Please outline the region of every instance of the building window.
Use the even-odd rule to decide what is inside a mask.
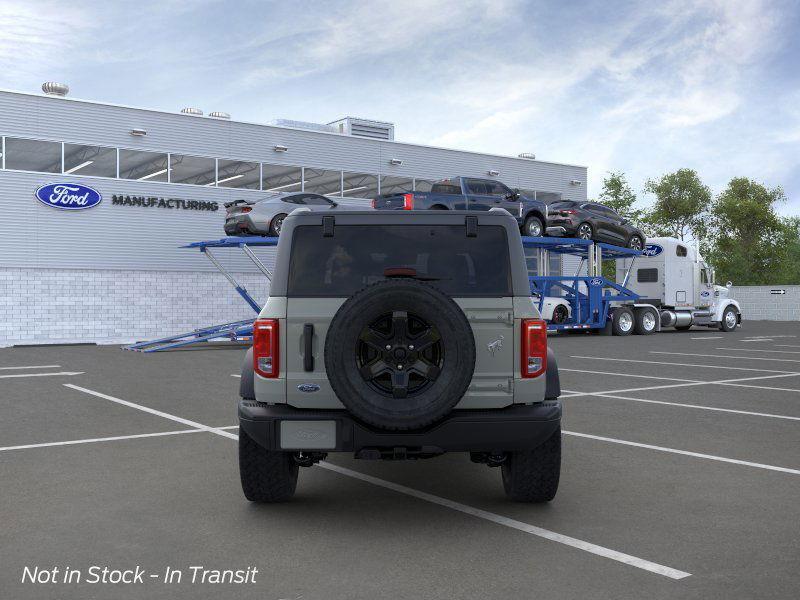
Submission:
[[[385,175],[380,178],[380,194],[399,194],[413,191],[413,179],[411,178],[391,176]]]
[[[156,182],[168,182],[168,155],[163,153],[141,151],[121,149],[119,152],[119,177],[124,179],[141,180]]]
[[[215,184],[216,168],[216,160],[212,158],[200,157],[176,154],[170,154],[170,183],[176,183],[211,186]]]
[[[335,171],[305,167],[304,172],[304,191],[324,195],[341,196],[341,171]]]
[[[297,192],[302,190],[302,169],[298,167],[280,165],[262,164],[262,190],[273,192]]]
[[[66,143],[64,147],[64,174],[71,174],[115,178],[117,174],[117,152],[116,148],[70,144]]]
[[[357,198],[375,198],[378,194],[378,178],[376,175],[362,174],[347,172],[343,172],[343,189],[342,194],[344,197]]]
[[[253,189],[258,190],[260,185],[260,167],[259,163],[228,160],[219,159],[218,164],[218,173],[217,186],[222,187]]]
[[[35,171],[49,173],[62,173],[62,143],[5,137],[5,169]]]
[[[436,180],[420,179],[414,179],[414,191],[425,192],[430,192]]]

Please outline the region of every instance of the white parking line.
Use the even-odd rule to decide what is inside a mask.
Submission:
[[[800,348],[800,345],[782,344],[775,344],[775,347],[783,347]]]
[[[72,376],[77,375],[84,374],[84,372],[51,372],[47,373],[32,373],[16,374],[0,375],[0,378],[22,378],[35,377],[58,376]]]
[[[526,523],[464,504],[371,476],[327,462],[321,462],[318,466],[324,469],[441,506],[445,507],[507,527],[607,558],[676,580],[689,577],[691,574],[601,546]]]
[[[574,538],[531,525],[453,501],[376,478],[323,461],[319,467],[430,502],[456,510],[515,529],[607,558],[674,579],[682,579],[692,574],[675,569]],[[68,387],[98,397],[168,419],[188,425],[204,431],[232,439],[238,440],[238,435],[230,433],[219,428],[214,428],[180,417],[98,392],[70,384],[62,384]]]
[[[605,393],[583,393],[575,391],[568,391],[569,395],[560,397],[599,397],[646,403],[688,408],[753,416],[772,418],[787,420],[800,421],[800,417],[756,412],[722,408],[700,405],[636,398],[629,397]]]
[[[636,363],[665,365],[687,367],[710,368],[718,369],[752,371],[778,373],[793,375],[798,373],[790,371],[784,371],[768,369],[741,367],[736,367],[716,365],[705,365],[690,363],[679,363],[659,361],[653,361],[632,359],[571,355],[570,358],[627,362]],[[695,356],[708,356],[704,354],[698,354]],[[735,357],[739,359],[744,357]],[[677,354],[688,355],[682,353]]]
[[[0,370],[11,370],[32,369],[58,368],[62,365],[35,365],[33,366],[12,366],[0,367]]]
[[[231,377],[240,378],[241,378],[241,375],[239,374],[231,374]]]
[[[740,348],[717,347],[715,350],[735,351],[740,352],[754,352],[771,353],[794,354],[800,354],[800,351],[769,350],[762,349]]]
[[[703,336],[699,337],[692,337],[689,339],[696,340],[705,340],[720,339],[726,337],[724,336]]]
[[[91,395],[104,399],[145,412],[181,423],[185,425],[234,439],[239,439],[236,435],[220,429],[207,426],[197,422],[180,417],[141,405],[72,384],[62,384],[66,387]]]
[[[739,340],[743,343],[768,342],[774,340],[771,338],[757,338],[755,339],[745,339]]]
[[[743,355],[738,356],[705,354],[695,353],[670,352],[664,351],[650,351],[651,354],[673,355],[684,356],[692,356],[712,358],[716,358],[735,359],[740,360],[745,359],[749,361],[752,360],[756,360],[776,362],[787,362],[800,363],[800,359],[785,359],[769,357],[755,357]],[[706,366],[704,365],[696,365],[699,366]]]
[[[800,470],[777,466],[751,462],[677,449],[646,444],[630,441],[576,432],[562,430],[563,434],[613,443],[665,452],[722,462],[796,475],[800,475]]]
[[[663,380],[683,382],[693,382],[702,383],[702,380],[683,379],[649,375],[643,375],[624,373],[574,369],[559,367],[559,372],[564,371],[590,374],[611,375],[615,376]]]
[[[178,435],[190,433],[196,433],[207,432],[203,429],[193,428],[189,429],[170,431],[107,437],[82,439],[21,445],[14,446],[0,447],[0,452],[37,448],[52,447],[92,443],[116,441],[134,439],[157,437]],[[221,430],[232,429],[238,429],[238,426],[228,426],[216,428]]]

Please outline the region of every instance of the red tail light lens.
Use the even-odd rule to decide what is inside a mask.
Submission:
[[[376,199],[373,198],[371,201],[371,206],[374,210],[376,207]]]
[[[244,207],[241,209],[241,213],[248,213],[252,211],[252,207]]]
[[[521,378],[536,378],[547,370],[547,325],[543,320],[535,319],[522,319],[522,330],[521,357]]]
[[[257,319],[254,324],[253,343],[253,353],[254,369],[256,373],[265,378],[277,378],[279,374],[279,323],[277,319]]]
[[[560,211],[561,213],[561,215],[565,216],[572,215],[577,213],[577,211],[572,209],[567,209],[569,210],[564,210]]]
[[[412,210],[414,207],[413,194],[408,193],[403,195],[404,202],[403,207],[404,210]]]

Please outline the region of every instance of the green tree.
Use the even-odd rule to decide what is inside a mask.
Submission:
[[[606,177],[603,182],[603,188],[598,201],[612,209],[625,218],[631,221],[634,225],[639,226],[644,212],[634,206],[637,200],[636,196],[629,184],[623,172],[608,172]]]
[[[710,189],[704,185],[694,170],[684,168],[663,176],[657,180],[648,180],[645,184],[644,191],[655,196],[655,203],[644,215],[643,222],[653,235],[677,237],[682,240],[701,239],[707,234],[706,220],[712,197]]]
[[[739,177],[731,180],[725,190],[716,197],[711,208],[711,225],[710,250],[707,257],[716,269],[719,282],[730,280],[739,285],[783,284],[797,282],[798,270],[796,259],[800,254],[800,239],[797,219],[783,219],[775,212],[775,204],[786,200],[781,187],[770,188],[744,177]]]

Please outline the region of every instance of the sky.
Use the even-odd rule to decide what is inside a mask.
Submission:
[[[476,0],[372,0],[249,2],[193,0],[81,1],[0,0],[0,89],[37,92],[43,80],[69,83],[71,97],[174,111],[186,106],[229,112],[237,120],[267,122],[275,118],[328,122],[347,115],[394,122],[399,141],[509,155],[532,151],[538,159],[588,166],[588,197],[597,197],[608,171],[623,171],[644,205],[653,200],[641,192],[645,181],[683,167],[695,169],[715,194],[734,176],[747,176],[771,187],[782,186],[789,200],[778,208],[782,214],[800,215],[800,35],[800,2],[775,0],[666,0],[657,2]]]

